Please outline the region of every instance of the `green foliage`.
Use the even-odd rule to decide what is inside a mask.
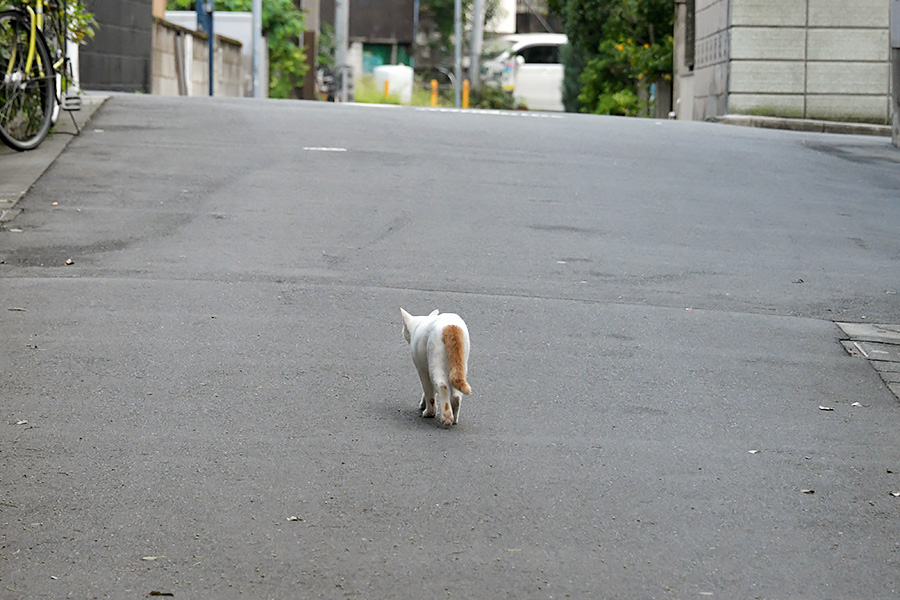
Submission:
[[[69,40],[83,46],[95,35],[98,25],[93,13],[87,10],[82,0],[66,0],[66,18]],[[36,4],[35,0],[0,0],[0,10],[6,6],[25,5],[31,4],[33,8]],[[44,11],[58,10],[62,13],[62,4],[49,3],[45,0]],[[49,20],[45,22],[45,27],[51,26]]]
[[[330,25],[326,23],[321,23],[320,28],[318,46],[318,54],[316,63],[318,66],[333,70],[336,64],[334,34],[334,28]]]
[[[514,110],[518,108],[518,105],[511,93],[505,91],[499,86],[482,85],[478,90],[473,90],[470,94],[470,106],[473,108],[507,110]]]
[[[660,79],[671,79],[672,68],[674,4],[673,0],[551,0],[562,15],[573,52],[564,59],[567,70],[579,70],[578,82],[581,87],[577,102],[583,112],[636,116],[649,109],[638,90]]]
[[[453,37],[454,23],[454,0],[421,0],[420,5],[420,12],[428,17],[433,21],[436,31],[440,36],[442,40],[449,40]],[[470,15],[472,0],[463,0],[463,15]]]
[[[501,88],[492,86],[483,86],[477,91],[473,90],[470,94],[470,108],[485,109],[498,109],[513,110],[519,108],[511,93],[505,92]],[[383,86],[377,86],[373,77],[366,75],[359,79],[355,87],[355,101],[362,103],[401,104],[400,99],[395,95],[385,96]],[[410,106],[431,106],[431,88],[426,82],[418,80],[414,86]],[[453,93],[447,88],[443,88],[438,97],[438,106],[445,107],[454,107]]]
[[[587,56],[595,53],[600,43],[605,37],[604,26],[607,22],[615,5],[620,3],[624,0],[549,0],[549,9],[562,17],[566,33],[570,44],[577,49],[582,50]]]
[[[403,104],[397,95],[384,96],[384,87],[377,85],[373,76],[364,74],[355,84],[355,102],[364,103],[393,104]],[[430,85],[426,86],[424,82],[420,80],[413,85],[410,106],[431,106],[431,94]],[[444,94],[438,96],[438,106],[448,107],[453,105],[453,101]]]
[[[451,51],[454,46],[454,14],[455,0],[420,0],[420,28],[429,40],[428,44],[435,50],[439,50],[443,53]],[[468,18],[472,15],[473,0],[461,0],[462,14],[463,39],[464,45],[468,45],[470,38],[467,32],[472,28]],[[485,16],[486,21],[490,21],[498,12],[504,10],[500,7],[499,0],[484,0]],[[463,54],[469,51],[463,48]]]
[[[365,75],[356,82],[354,93],[354,98],[355,102],[364,103],[391,104],[401,104],[400,99],[395,95],[385,96],[383,87],[379,88],[372,76]]]
[[[302,86],[308,68],[302,42],[299,36],[304,28],[304,16],[291,0],[266,0],[263,4],[262,19],[263,33],[267,38],[269,49],[269,96],[275,98],[284,98],[297,97],[296,90]],[[215,10],[224,12],[239,11],[252,12],[252,0],[215,0]],[[195,0],[168,0],[168,10],[195,10]]]
[[[69,0],[66,4],[66,23],[70,40],[80,45],[86,44],[95,35],[98,25],[93,13],[87,10],[84,5],[82,0]]]
[[[578,98],[582,90],[581,84],[579,78],[586,64],[586,61],[582,51],[571,44],[567,44],[560,47],[560,61],[564,66],[564,72],[562,88],[562,99],[566,112],[580,112],[581,105]]]

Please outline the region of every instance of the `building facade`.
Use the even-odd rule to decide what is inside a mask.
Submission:
[[[890,0],[676,0],[675,53],[675,112],[678,119],[705,120],[728,114],[741,114],[884,124],[891,123]]]

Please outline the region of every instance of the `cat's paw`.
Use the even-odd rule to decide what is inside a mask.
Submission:
[[[422,405],[425,407],[421,415],[426,418],[433,418],[435,415],[435,403],[434,399],[429,399],[426,404],[424,397]]]
[[[454,415],[449,402],[442,407],[441,418],[441,422],[443,426],[448,427],[454,424]]]

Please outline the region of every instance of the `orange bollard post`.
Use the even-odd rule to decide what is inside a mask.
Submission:
[[[386,79],[384,83],[384,94],[385,100],[388,100],[390,96],[389,95],[389,80]]]
[[[437,79],[431,79],[431,107],[437,107],[438,99],[438,83]]]
[[[469,102],[470,84],[469,80],[464,80],[463,84],[462,101],[462,109],[469,109]]]

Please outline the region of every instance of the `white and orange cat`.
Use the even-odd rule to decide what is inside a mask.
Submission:
[[[451,313],[438,314],[438,309],[426,316],[413,316],[401,308],[403,323],[403,335],[410,345],[412,357],[423,387],[423,396],[419,407],[423,417],[435,417],[439,408],[441,425],[448,426],[458,422],[462,394],[470,395],[471,389],[466,380],[467,367],[470,345],[468,330],[465,323],[458,315]]]

